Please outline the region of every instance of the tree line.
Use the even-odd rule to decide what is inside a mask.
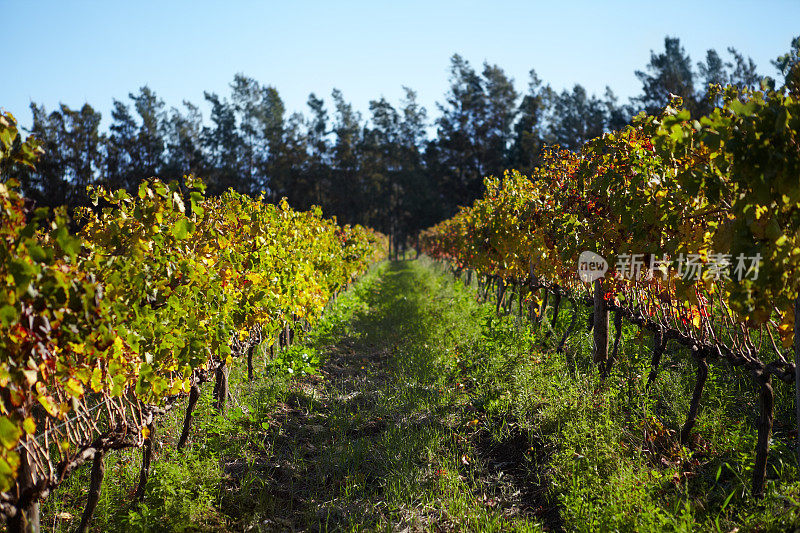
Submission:
[[[403,99],[395,105],[382,97],[369,102],[369,114],[366,118],[347,101],[341,91],[334,89],[328,100],[309,94],[306,113],[288,113],[277,89],[242,74],[235,75],[228,95],[204,92],[210,115],[206,118],[197,104],[185,100],[179,107],[169,107],[146,85],[123,100],[114,100],[108,131],[101,129],[101,114],[87,103],[77,110],[63,104],[53,111],[32,102],[33,125],[30,132],[42,141],[45,152],[36,170],[16,169],[26,195],[39,205],[87,205],[86,186],[93,183],[134,191],[143,178],[156,176],[167,179],[193,174],[204,178],[212,195],[230,188],[253,195],[263,191],[270,202],[286,197],[294,208],[304,210],[315,204],[343,223],[360,223],[390,235],[395,244],[440,220],[453,215],[460,205],[468,205],[482,194],[482,177],[501,174],[510,167],[527,173],[538,164],[543,145],[555,143],[573,151],[601,133],[627,125],[638,111],[654,112],[666,104],[671,94],[682,96],[692,114],[706,112],[718,103],[709,83],[754,87],[762,80],[753,61],[730,47],[724,55],[709,49],[703,61],[694,63],[677,38],[665,37],[663,51],[653,52],[645,69],[634,72],[642,84],[641,93],[623,104],[608,87],[603,95],[589,94],[581,84],[558,92],[531,70],[526,88],[521,93],[503,69],[487,62],[477,69],[457,53],[450,59],[449,88],[433,117],[418,101],[415,91],[405,86]],[[773,62],[779,70],[799,54],[800,37],[792,43],[792,51]]]

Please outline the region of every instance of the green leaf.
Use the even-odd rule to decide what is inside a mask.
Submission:
[[[12,142],[13,138],[11,130],[3,128],[4,129],[0,129],[0,142],[8,148],[10,147]]]
[[[18,315],[17,311],[15,307],[10,305],[5,305],[0,308],[0,321],[2,321],[3,326],[8,327],[17,321]]]
[[[32,259],[36,262],[42,262],[49,263],[50,258],[46,251],[41,247],[36,244],[28,241],[25,245],[28,252]]]
[[[174,237],[181,240],[187,238],[194,230],[194,224],[186,218],[180,218],[175,224],[172,229],[172,233]]]
[[[720,511],[724,511],[725,509],[728,505],[735,494],[737,490],[734,490],[728,495],[723,504],[720,510]]]
[[[730,103],[730,107],[733,112],[737,115],[744,116],[748,116],[754,113],[756,105],[755,103],[751,101],[744,103],[739,100],[735,100]]]
[[[3,415],[0,419],[0,445],[10,450],[16,446],[23,431],[7,417]]]
[[[18,259],[14,259],[8,263],[8,272],[12,275],[18,296],[27,290],[32,278],[38,274],[39,268],[24,261]]]
[[[0,492],[5,492],[11,489],[14,485],[13,481],[16,476],[20,461],[19,460],[19,456],[14,450],[9,450],[5,457],[0,456]]]
[[[70,235],[64,226],[57,228],[54,232],[54,238],[64,252],[70,256],[74,260],[75,256],[81,251],[81,242],[79,238]]]

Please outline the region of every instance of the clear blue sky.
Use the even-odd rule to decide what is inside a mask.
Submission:
[[[106,128],[113,98],[122,99],[146,83],[171,107],[186,99],[202,105],[204,90],[226,94],[234,73],[241,72],[278,89],[289,111],[303,111],[310,91],[327,98],[335,86],[363,113],[371,100],[383,96],[397,103],[404,84],[416,89],[430,116],[436,116],[435,102],[441,100],[447,88],[449,57],[458,52],[478,68],[484,60],[500,65],[515,80],[519,91],[526,89],[528,71],[534,67],[542,79],[559,89],[581,83],[591,92],[601,93],[607,84],[624,100],[641,89],[633,71],[647,65],[651,50],[662,50],[664,35],[678,36],[695,63],[704,57],[706,48],[716,48],[721,54],[730,45],[754,59],[761,74],[776,75],[769,61],[788,50],[791,39],[800,33],[800,0],[718,1],[496,1],[288,1],[284,2],[226,1],[30,1],[0,0],[3,42],[0,106],[15,114],[24,126],[30,124],[29,102],[34,101],[52,109],[61,102],[76,108],[87,102],[103,113]]]

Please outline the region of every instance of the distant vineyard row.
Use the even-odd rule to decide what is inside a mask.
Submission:
[[[698,364],[697,384],[681,437],[685,441],[695,421],[710,361],[723,360],[750,371],[760,392],[761,407],[753,493],[762,493],[773,414],[772,377],[791,383],[796,378],[791,350],[800,316],[796,303],[800,289],[800,96],[776,90],[748,91],[717,88],[718,107],[708,114],[694,119],[677,98],[658,116],[639,115],[631,126],[587,142],[578,153],[549,148],[542,165],[528,177],[510,171],[501,179],[487,178],[485,196],[450,219],[422,233],[421,241],[427,254],[450,263],[458,271],[476,272],[486,285],[497,284],[501,294],[510,283],[554,297],[556,315],[562,298],[594,308],[595,361],[605,375],[610,369],[617,349],[608,354],[608,312],[614,311],[617,340],[623,318],[653,332],[654,344],[650,382],[656,378],[665,342],[672,340],[688,347]],[[592,267],[612,267],[601,279],[579,275],[579,256],[595,258]]]
[[[233,356],[247,356],[252,379],[252,352],[259,342],[273,343],[279,334],[287,344],[295,328],[313,323],[330,299],[383,253],[383,237],[359,226],[340,226],[333,220],[322,218],[320,211],[296,212],[284,202],[276,205],[230,191],[218,197],[206,197],[202,182],[186,176],[181,182],[165,183],[155,179],[142,182],[136,194],[95,188],[90,191],[95,206],[79,210],[80,233],[72,233],[65,210],[33,209],[10,179],[0,183],[0,239],[0,469],[0,509],[12,530],[24,528],[27,521],[36,519],[32,507],[85,461],[101,461],[106,451],[134,446],[149,446],[154,417],[182,396],[189,395],[183,445],[201,382],[214,378],[217,407],[223,410],[227,397],[227,373]],[[34,165],[41,150],[34,139],[21,141],[13,115],[0,114],[0,174],[16,165]]]

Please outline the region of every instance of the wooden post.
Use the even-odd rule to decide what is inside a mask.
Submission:
[[[773,425],[774,405],[774,396],[770,376],[761,374],[757,380],[760,386],[759,402],[760,406],[760,414],[758,422],[758,433],[755,465],[753,473],[752,486],[752,495],[758,498],[763,497],[765,479],[766,477],[766,466],[769,447],[769,442]]]
[[[609,319],[607,307],[603,295],[602,279],[594,280],[594,293],[593,304],[594,313],[593,326],[594,354],[593,359],[595,363],[603,367],[608,359],[608,331]]]

